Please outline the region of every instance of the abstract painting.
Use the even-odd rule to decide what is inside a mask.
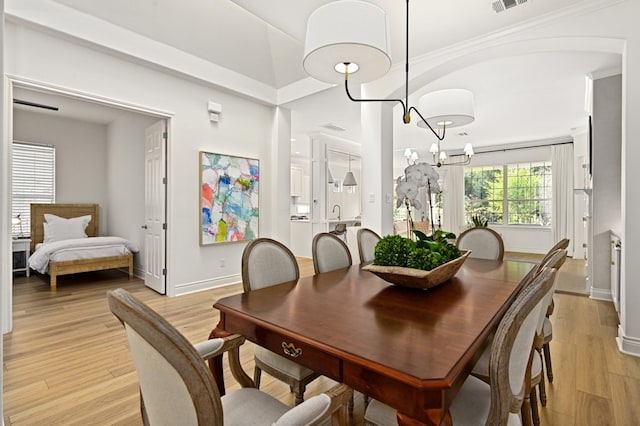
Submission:
[[[201,218],[200,245],[239,241],[245,241],[255,239],[259,234],[259,163],[258,159],[253,159],[200,151],[200,214]]]

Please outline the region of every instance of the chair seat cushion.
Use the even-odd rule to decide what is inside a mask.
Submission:
[[[490,409],[491,393],[489,385],[471,375],[465,382],[450,407],[450,411],[454,425],[480,425],[484,426]],[[373,425],[382,426],[397,425],[396,410],[376,400],[372,400],[365,412],[365,421]],[[512,413],[509,417],[508,422],[508,426],[518,426],[522,424],[519,414]]]
[[[285,375],[293,378],[299,381],[315,373],[311,370],[291,360],[278,355],[273,352],[261,347],[255,346],[254,355],[256,359]]]
[[[450,408],[452,419],[454,425],[475,425],[484,426],[490,410],[491,392],[489,385],[471,375],[465,382],[457,396],[455,398]],[[519,413],[510,413],[507,425],[510,426],[522,425]]]
[[[223,409],[224,424],[229,425],[242,425],[246,426],[259,425],[269,425],[277,421],[281,416],[287,412],[290,408],[272,396],[255,388],[242,388],[226,395],[221,398]]]

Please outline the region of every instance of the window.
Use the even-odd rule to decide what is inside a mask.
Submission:
[[[498,166],[470,167],[465,169],[465,214],[467,223],[472,223],[473,217],[478,216],[494,224],[551,226],[552,193],[551,180],[551,162],[539,162],[512,164]]]
[[[22,221],[21,225],[12,226],[12,235],[17,236],[21,234],[28,235],[30,231],[30,203],[55,203],[55,146],[18,142],[14,142],[12,154],[12,217],[15,218],[19,214]]]

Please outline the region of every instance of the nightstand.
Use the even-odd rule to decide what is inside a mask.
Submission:
[[[28,260],[30,256],[30,248],[31,240],[28,238],[21,238],[17,239],[12,239],[12,249],[14,261],[13,266],[13,272],[26,272],[26,277],[30,277],[30,273],[28,265]],[[21,258],[17,266],[15,262],[16,255],[20,256],[20,253],[24,253],[24,262]]]

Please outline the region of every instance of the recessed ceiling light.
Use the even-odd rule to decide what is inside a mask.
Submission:
[[[297,140],[294,138],[290,138],[291,143],[292,142],[295,142]]]

